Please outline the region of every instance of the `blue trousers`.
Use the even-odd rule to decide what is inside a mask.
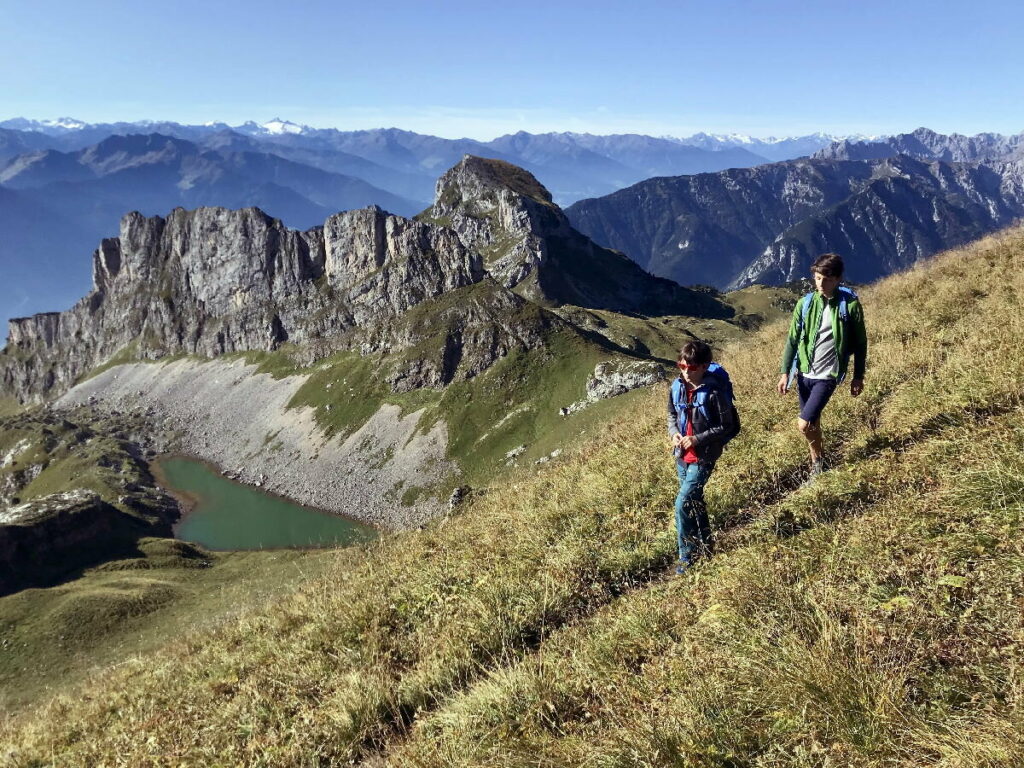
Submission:
[[[709,549],[711,545],[711,531],[704,499],[704,488],[713,468],[713,464],[698,463],[688,464],[677,460],[677,471],[680,487],[675,504],[675,511],[679,557],[680,561],[689,562],[697,549]]]

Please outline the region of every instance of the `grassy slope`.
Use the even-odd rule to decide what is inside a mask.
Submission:
[[[722,537],[721,554],[686,578],[671,580],[673,472],[662,436],[662,394],[635,399],[622,418],[551,469],[481,496],[463,514],[423,531],[384,541],[359,560],[303,584],[294,594],[95,678],[90,699],[62,698],[9,724],[5,734],[23,764],[52,759],[61,765],[203,763],[303,765],[375,755],[396,765],[984,765],[1018,765],[1024,755],[1020,714],[1023,575],[1024,431],[1020,402],[1024,233],[987,240],[864,292],[872,343],[868,390],[856,401],[840,392],[829,409],[826,431],[841,466],[811,489],[798,489],[805,448],[791,426],[795,403],[771,395],[781,330],[775,325],[726,358],[737,387],[745,430],[727,452],[709,488],[709,504]]]
[[[82,577],[54,588],[24,590],[0,599],[0,708],[13,711],[53,694],[53,687],[65,689],[83,679],[92,669],[146,653],[184,632],[224,619],[243,608],[265,602],[276,592],[293,590],[296,584],[337,560],[339,553],[320,551],[293,551],[213,553],[174,540],[149,538],[140,541],[138,557],[110,562],[87,571]]]
[[[18,403],[15,397],[8,396],[0,396],[0,418],[17,414],[22,412],[25,408],[25,407]]]
[[[404,413],[426,409],[418,426],[425,430],[441,418],[449,427],[449,457],[457,462],[461,471],[458,481],[480,487],[505,470],[505,453],[520,445],[528,446],[518,463],[527,464],[571,443],[623,407],[621,401],[599,403],[567,418],[558,415],[559,409],[585,397],[585,384],[597,363],[609,360],[655,357],[670,365],[682,340],[696,336],[717,342],[735,339],[745,332],[728,322],[680,316],[650,319],[565,306],[557,312],[588,331],[589,336],[563,324],[547,331],[542,349],[514,349],[478,376],[456,382],[443,390],[420,389],[405,393],[393,393],[388,384],[395,370],[409,359],[438,357],[453,320],[445,313],[452,306],[486,297],[487,284],[476,284],[414,308],[401,320],[424,339],[416,348],[386,355],[340,352],[305,369],[296,366],[287,345],[275,353],[252,352],[241,355],[271,375],[311,374],[289,405],[314,407],[317,421],[327,434],[346,436],[362,426],[384,403],[398,404]],[[524,326],[533,327],[544,310],[529,304],[520,309]],[[451,490],[450,483],[439,490],[442,495]],[[515,318],[500,317],[504,324]]]
[[[429,390],[395,394],[385,385],[390,359],[342,352],[305,369],[295,362],[302,352],[286,344],[275,353],[253,352],[238,355],[272,376],[311,375],[291,404],[317,408],[317,418],[328,432],[348,435],[385,403],[399,404],[405,413],[426,407],[425,426],[442,417],[452,426],[452,454],[465,469],[456,481],[483,485],[496,475],[520,470],[506,467],[505,452],[525,442],[528,448],[515,464],[522,467],[593,432],[642,392],[600,403],[563,419],[556,410],[583,396],[583,384],[596,363],[616,355],[564,330],[553,334],[544,350],[515,353],[484,374],[441,393]],[[7,643],[0,661],[0,702],[13,709],[30,704],[50,691],[73,684],[91,667],[122,660],[155,647],[177,625],[199,626],[202,622],[188,617],[215,617],[233,607],[227,596],[260,595],[295,580],[282,579],[282,568],[292,568],[289,554],[280,553],[209,556],[216,568],[198,570],[190,560],[157,564],[147,551],[160,545],[147,542],[142,558],[128,567],[118,563],[88,573],[57,588],[31,590],[0,600],[0,628]],[[46,461],[48,467],[20,496],[24,499],[72,488],[90,487],[117,505],[126,466],[121,444],[107,433],[84,444],[63,446],[70,433],[58,422],[51,424],[53,451],[42,450],[40,427],[0,430],[0,454],[27,437],[35,448],[22,454],[19,466]],[[713,320],[709,329],[691,317],[648,320],[598,312],[603,331],[626,350],[668,358],[689,327],[706,336],[741,333],[736,327]],[[443,324],[434,311],[432,321],[417,320],[420,330]],[[401,499],[411,501],[422,489],[409,488]],[[510,416],[496,428],[491,422],[495,413]],[[442,495],[451,491],[451,483],[432,490]],[[237,580],[241,587],[229,592],[227,585]],[[63,629],[73,624],[73,642]]]

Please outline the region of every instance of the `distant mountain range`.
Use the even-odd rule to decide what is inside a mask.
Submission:
[[[533,173],[562,205],[584,197],[603,195],[645,179],[755,166],[769,159],[807,154],[827,146],[832,138],[823,134],[782,140],[700,134],[683,139],[634,135],[600,136],[573,133],[511,134],[486,142],[469,139],[447,139],[395,129],[352,131],[308,128],[278,118],[264,123],[186,125],[163,121],[93,124],[70,118],[42,121],[19,118],[0,122],[0,266],[6,278],[0,285],[0,318],[69,306],[89,284],[88,267],[77,255],[116,228],[123,214],[135,210],[147,215],[164,215],[177,206],[260,207],[293,228],[306,229],[338,211],[374,204],[405,217],[429,206],[439,172],[458,163],[466,154],[508,161]]]
[[[801,276],[816,253],[832,249],[849,257],[851,279],[868,281],[1024,216],[1019,200],[1024,136],[938,134],[925,128],[891,137],[834,137],[823,134],[783,139],[699,134],[685,138],[567,133],[511,134],[489,141],[442,138],[395,129],[352,131],[312,128],[277,119],[263,123],[186,125],[170,122],[89,124],[69,118],[39,122],[20,118],[0,123],[0,264],[6,278],[0,286],[0,315],[11,316],[68,306],[88,284],[88,269],[77,254],[114,229],[126,211],[162,216],[176,207],[259,207],[292,228],[306,229],[326,220],[334,212],[374,205],[406,217],[429,206],[438,174],[469,155],[505,161],[530,172],[550,191],[556,205],[578,200],[565,211],[577,228],[603,245],[622,251],[648,271],[686,285],[742,286],[756,281],[779,283]]]
[[[185,125],[165,120],[92,124],[71,118],[41,121],[16,118],[0,122],[0,161],[25,153],[45,149],[73,152],[103,141],[112,135],[157,134],[194,142],[204,148],[268,152],[325,170],[358,177],[393,194],[418,200],[424,208],[430,203],[437,174],[468,154],[503,159],[533,172],[551,191],[556,202],[565,205],[581,198],[605,194],[652,176],[676,175],[743,167],[811,154],[842,138],[861,140],[871,137],[836,137],[820,133],[801,137],[756,139],[747,136],[698,134],[683,138],[646,136],[631,134],[604,136],[577,133],[511,134],[488,141],[442,138],[394,129],[350,131],[311,128],[277,118],[261,124],[251,121],[233,127],[216,121],[202,125]]]
[[[1016,159],[1024,157],[1024,133],[1008,136],[992,133],[983,133],[973,136],[956,134],[944,135],[923,127],[910,133],[870,140],[847,138],[815,152],[812,156],[816,159],[860,160],[881,159],[903,154],[921,159],[954,162],[976,162],[989,160]]]
[[[579,201],[565,211],[575,227],[599,243],[626,252],[648,271],[687,285],[706,283],[722,288],[739,287],[757,282],[778,284],[802,277],[817,254],[832,250],[847,258],[849,279],[863,283],[903,268],[942,249],[961,244],[1024,217],[1024,160],[1021,156],[1022,135],[1008,137],[992,134],[943,136],[925,128],[911,133],[871,142],[838,142],[815,156],[756,167],[669,178],[650,179],[602,198]]]

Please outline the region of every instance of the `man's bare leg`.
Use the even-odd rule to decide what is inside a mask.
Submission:
[[[810,422],[798,417],[797,422],[798,428],[808,442],[811,463],[812,467],[821,459],[823,454],[822,433],[820,427],[820,421]]]

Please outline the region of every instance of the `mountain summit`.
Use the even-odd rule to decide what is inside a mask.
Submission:
[[[507,162],[468,155],[438,180],[434,205],[427,213],[427,219],[453,227],[466,247],[481,254],[485,268],[494,280],[528,299],[546,306],[568,304],[639,314],[720,314],[720,307],[706,295],[683,288],[668,280],[651,276],[618,251],[602,248],[574,229],[545,187],[530,173]]]
[[[119,237],[103,240],[93,257],[93,291],[70,310],[11,320],[8,346],[0,356],[0,382],[23,399],[66,390],[84,373],[117,355],[125,359],[185,353],[210,357],[233,352],[274,349],[286,340],[301,347],[306,358],[317,359],[338,349],[408,351],[394,373],[392,387],[442,386],[457,378],[471,377],[516,346],[538,343],[542,329],[566,322],[540,308],[568,304],[627,313],[726,316],[732,313],[713,297],[649,275],[622,254],[601,248],[572,228],[545,188],[530,173],[504,162],[467,156],[438,180],[436,203],[414,219],[393,215],[376,206],[339,213],[309,231],[292,230],[258,209],[178,208],[165,217],[129,213],[121,221]],[[406,313],[419,306],[435,308],[414,319]],[[426,317],[445,321],[428,332]]]

